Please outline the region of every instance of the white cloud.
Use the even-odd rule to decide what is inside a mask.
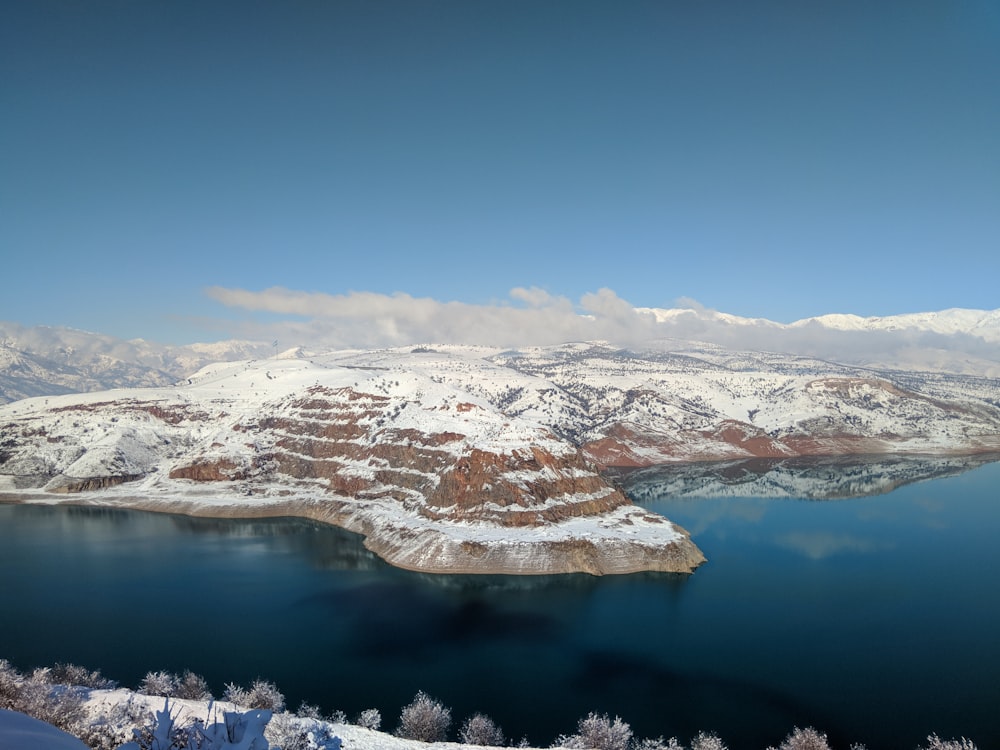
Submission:
[[[514,346],[555,344],[581,340],[609,340],[635,343],[655,336],[655,321],[651,315],[637,312],[632,305],[606,289],[583,296],[579,309],[567,298],[554,296],[538,288],[516,288],[509,293],[513,304],[476,305],[459,302],[444,302],[400,293],[389,295],[366,292],[352,292],[340,295],[296,291],[277,287],[256,292],[212,286],[207,291],[208,295],[227,306],[254,311],[303,317],[305,321],[290,321],[260,326],[261,337],[332,346],[393,346],[432,342]]]
[[[733,319],[683,298],[684,309],[658,318],[651,310],[639,310],[608,288],[585,294],[576,302],[535,287],[511,289],[508,302],[481,305],[441,301],[399,293],[388,295],[370,292],[353,292],[337,295],[276,287],[259,291],[213,287],[206,293],[226,306],[290,317],[266,324],[248,320],[239,325],[239,336],[261,340],[279,340],[283,345],[315,347],[376,347],[439,343],[474,344],[506,347],[559,344],[571,341],[603,340],[625,346],[675,346],[678,340],[715,344],[734,350],[769,351],[828,359],[854,364],[952,370],[994,376],[1000,373],[1000,347],[996,342],[966,333],[942,334],[908,327],[900,330],[834,330],[816,322],[790,327],[766,321]]]

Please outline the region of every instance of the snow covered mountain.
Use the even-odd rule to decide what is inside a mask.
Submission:
[[[882,370],[924,371],[1000,378],[1000,311],[953,309],[936,312],[865,318],[852,315],[826,315],[785,324],[759,319],[744,318],[706,309],[643,309],[631,310],[630,321],[622,324],[631,348],[639,345],[669,353],[690,345],[801,356]],[[185,378],[207,364],[271,356],[275,353],[271,342],[232,341],[171,347],[143,340],[128,341],[67,328],[29,327],[0,322],[0,403],[28,397],[123,387],[166,385]],[[321,352],[327,347],[314,340],[304,344]]]
[[[236,341],[180,346],[168,346],[140,340],[126,341],[112,337],[68,328],[30,327],[0,321],[0,403],[36,396],[92,391],[124,387],[143,387],[168,385],[213,362],[237,360],[273,354],[270,344]]]
[[[11,499],[107,503],[212,515],[304,515],[358,531],[377,554],[404,568],[442,572],[626,572],[636,570],[691,570],[704,559],[683,530],[635,506],[599,472],[609,467],[637,467],[672,462],[874,454],[970,455],[1000,450],[1000,382],[994,379],[936,373],[881,372],[805,358],[697,347],[637,352],[593,343],[511,350],[448,346],[312,354],[299,349],[274,358],[211,365],[174,386],[38,397],[0,406],[0,492]]]
[[[1000,376],[1000,311],[957,309],[880,317],[863,317],[847,314],[834,314],[804,319],[787,324],[756,318],[744,318],[707,309],[644,309],[639,311],[655,319],[657,334],[662,338],[711,344],[733,349],[778,352],[882,369],[933,371],[994,377]]]

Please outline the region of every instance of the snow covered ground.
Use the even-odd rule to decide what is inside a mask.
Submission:
[[[4,750],[88,750],[86,745],[80,740],[62,731],[51,725],[18,712],[0,709],[0,747]]]

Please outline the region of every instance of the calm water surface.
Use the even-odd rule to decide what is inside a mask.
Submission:
[[[930,732],[973,738],[981,748],[1000,747],[1000,464],[993,463],[957,476],[914,484],[882,496],[832,501],[748,498],[655,499],[645,504],[687,527],[710,561],[692,576],[433,577],[395,570],[371,556],[353,534],[299,520],[221,521],[99,509],[0,506],[0,655],[23,670],[64,660],[95,668],[126,685],[135,685],[149,669],[202,673],[218,695],[228,681],[246,684],[259,675],[278,683],[294,708],[301,700],[353,714],[377,706],[388,729],[394,729],[400,708],[421,688],[453,708],[457,722],[478,709],[492,715],[511,737],[546,745],[591,710],[621,715],[640,736],[691,736],[701,729],[718,731],[733,750],[777,744],[794,725],[813,725],[828,733],[837,748],[864,741],[870,749],[916,747]]]

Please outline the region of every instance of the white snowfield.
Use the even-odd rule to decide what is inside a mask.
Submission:
[[[80,740],[62,731],[51,725],[20,713],[0,708],[0,747],[4,750],[88,750],[87,746]]]

